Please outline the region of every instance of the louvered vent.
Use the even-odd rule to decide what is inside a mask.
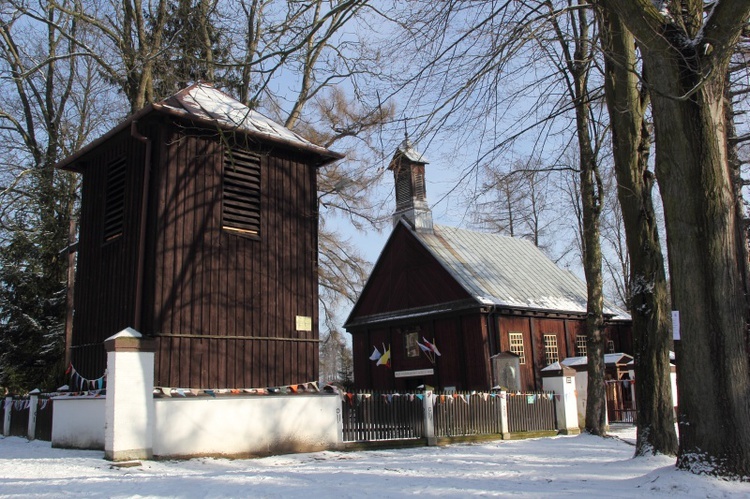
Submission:
[[[226,152],[224,160],[223,193],[223,229],[238,234],[250,236],[258,236],[260,229],[260,156],[241,150],[233,149]]]
[[[126,177],[127,163],[125,157],[120,157],[111,161],[108,165],[105,203],[104,218],[104,242],[111,241],[122,236],[124,224],[125,198]]]
[[[425,188],[424,175],[423,171],[416,169],[414,173],[415,179],[415,190],[414,197],[419,200],[425,200],[426,196]]]
[[[410,169],[402,167],[398,169],[396,184],[396,197],[397,209],[409,206],[412,200],[412,194],[410,174]]]

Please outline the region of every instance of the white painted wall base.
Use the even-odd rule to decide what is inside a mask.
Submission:
[[[342,444],[340,426],[341,400],[338,395],[298,395],[286,396],[239,396],[212,398],[205,397],[187,398],[166,398],[154,400],[153,455],[159,458],[185,458],[203,456],[246,457],[297,452],[307,452],[337,448]],[[105,398],[58,397],[54,399],[52,447],[105,450]],[[117,460],[134,459],[129,449],[111,450],[106,459]]]
[[[154,358],[155,343],[153,339],[144,339],[140,332],[127,328],[105,340],[104,345],[107,352],[107,377],[105,441],[105,457],[110,460],[117,461],[148,459],[152,457],[153,414]]]
[[[341,401],[338,395],[318,395],[225,397],[213,398],[171,398],[155,399],[155,431],[153,439],[153,452],[156,457],[231,456],[238,457],[313,451],[336,448],[341,440],[338,419]]]
[[[54,405],[51,447],[100,450],[104,450],[105,430],[105,398],[58,397],[51,400]]]

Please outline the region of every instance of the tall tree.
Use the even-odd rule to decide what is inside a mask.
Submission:
[[[167,46],[158,58],[154,70],[154,94],[157,98],[171,95],[197,81],[215,82],[218,74],[223,75],[217,68],[227,68],[229,49],[217,25],[217,0],[173,0],[168,3],[163,37]]]
[[[633,323],[635,370],[637,385],[636,396],[637,424],[636,455],[655,453],[676,455],[678,446],[674,425],[669,356],[671,332],[671,319],[667,284],[652,194],[654,179],[648,164],[651,138],[646,113],[649,100],[647,90],[639,85],[637,61],[633,37],[616,15],[608,15],[604,21],[603,36],[603,47],[605,55],[605,91],[609,111],[613,145],[613,154],[618,186],[618,194],[624,222],[631,272],[629,304]]]
[[[605,424],[603,285],[599,236],[599,222],[603,192],[598,162],[601,134],[598,126],[595,93],[590,90],[598,86],[591,79],[595,49],[591,6],[583,1],[538,0],[521,2],[409,2],[407,18],[400,24],[410,33],[405,44],[389,42],[395,50],[410,54],[405,60],[404,84],[409,96],[407,111],[416,116],[423,133],[450,134],[453,141],[471,144],[463,158],[461,179],[471,178],[479,165],[491,162],[501,162],[520,137],[528,134],[535,154],[551,164],[557,164],[557,156],[576,140],[579,179],[583,225],[582,251],[588,290],[587,331],[590,370],[587,427],[591,433],[604,434]]]
[[[243,0],[239,2],[225,2],[217,0],[162,0],[146,3],[136,0],[123,0],[122,4],[105,5],[78,3],[74,15],[102,35],[104,42],[97,46],[78,43],[79,48],[99,63],[102,71],[127,99],[133,112],[156,100],[166,97],[196,79],[209,79],[218,87],[237,94],[241,101],[268,114],[321,145],[349,149],[354,138],[367,147],[372,138],[365,136],[391,118],[393,107],[377,103],[366,105],[367,89],[360,88],[356,78],[372,74],[375,59],[364,41],[353,39],[344,30],[357,20],[366,2],[359,0],[316,0],[312,2],[288,2],[284,0]],[[354,300],[359,285],[363,281],[367,266],[351,243],[331,229],[332,223],[321,222],[319,271],[325,324],[330,327],[339,307],[348,300]],[[322,169],[319,183],[322,219],[336,211],[359,223],[376,221],[366,195],[378,177],[355,165],[362,163],[351,159],[346,165],[331,165]],[[348,102],[339,84],[353,90],[359,101],[357,107]],[[292,89],[277,95],[268,90],[280,81]]]
[[[576,6],[563,13],[568,19],[569,30],[565,31],[551,1],[546,2],[550,21],[555,31],[556,41],[560,44],[562,57],[558,64],[567,81],[567,92],[574,108],[578,151],[583,234],[582,240],[583,266],[587,287],[587,313],[586,324],[588,368],[587,400],[585,420],[586,431],[596,435],[606,434],[606,403],[604,355],[606,344],[604,331],[602,259],[600,222],[604,193],[597,155],[597,139],[594,135],[591,111],[592,94],[589,85],[595,50],[592,17],[587,0],[579,0],[570,4]]]
[[[750,0],[719,0],[709,5],[705,13],[702,0],[659,2],[658,9],[651,0],[599,0],[608,13],[618,16],[637,40],[643,59],[645,81],[651,93],[656,145],[655,167],[664,206],[673,307],[680,313],[681,339],[677,345],[680,443],[677,464],[682,469],[734,476],[750,476],[750,433],[746,430],[750,416],[750,364],[747,326],[748,318],[742,244],[738,235],[735,191],[732,187],[727,156],[727,128],[725,118],[725,77],[731,56],[750,10]]]

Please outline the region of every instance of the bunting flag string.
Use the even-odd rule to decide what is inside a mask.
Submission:
[[[207,389],[185,388],[165,386],[155,386],[153,392],[156,397],[190,397],[205,396],[215,398],[219,396],[249,394],[257,395],[284,394],[315,393],[320,392],[317,382],[307,382],[305,383],[279,386],[280,387],[254,388],[221,388]]]
[[[96,379],[88,379],[80,375],[71,362],[65,372],[65,374],[69,376],[70,382],[70,386],[74,388],[77,392],[103,390],[106,386],[107,370],[105,369],[104,374],[100,377]]]

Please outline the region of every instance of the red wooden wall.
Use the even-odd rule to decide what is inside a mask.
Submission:
[[[394,229],[369,280],[349,318],[347,327],[353,336],[355,386],[361,389],[400,390],[411,388],[418,381],[395,377],[395,372],[434,368],[434,374],[418,380],[438,388],[453,387],[460,389],[489,389],[492,385],[490,357],[497,353],[510,351],[509,333],[522,333],[526,362],[521,367],[521,385],[524,390],[542,390],[541,370],[546,366],[544,335],[556,335],[559,360],[576,355],[576,335],[585,335],[585,318],[569,314],[554,315],[531,311],[490,311],[472,298],[403,225],[399,224]],[[405,358],[402,331],[416,326],[430,342],[434,338],[442,354],[433,366],[423,354],[417,359]],[[609,325],[606,332],[615,343],[615,350],[627,353],[632,352],[630,325],[625,322]],[[379,366],[368,359],[375,346],[381,350],[391,344],[391,368]]]

